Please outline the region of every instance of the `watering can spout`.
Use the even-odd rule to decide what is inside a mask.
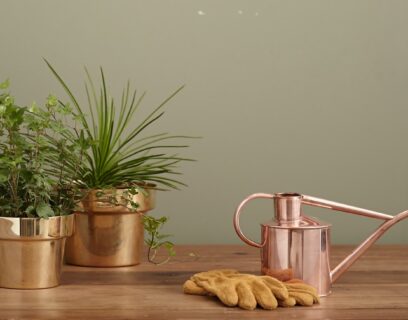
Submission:
[[[371,247],[387,230],[395,224],[408,217],[408,210],[400,213],[395,216],[391,219],[386,221],[382,224],[365,240],[356,248],[354,249],[352,253],[348,256],[331,271],[332,282],[335,282],[344,272],[348,270],[351,266],[360,256],[364,254],[367,249]]]
[[[408,210],[402,212],[394,216],[356,207],[343,204],[314,197],[303,195],[302,200],[303,204],[325,208],[359,215],[377,219],[385,220],[373,233],[356,248],[341,262],[330,272],[332,282],[334,282],[345,272],[351,267],[353,263],[357,260],[390,228],[395,224],[408,217]]]

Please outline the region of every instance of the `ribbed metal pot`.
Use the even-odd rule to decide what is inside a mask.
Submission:
[[[36,289],[54,287],[59,285],[61,272],[63,261],[66,238],[72,235],[74,215],[51,217],[47,219],[37,218],[16,218],[0,217],[0,287],[6,288],[23,289]]]
[[[75,231],[72,237],[67,240],[66,251],[65,255],[67,263],[80,266],[101,267],[114,267],[135,265],[140,263],[143,249],[144,235],[144,230],[142,220],[142,215],[154,208],[155,202],[155,189],[149,188],[144,188],[144,192],[140,192],[132,197],[132,200],[138,204],[138,208],[136,212],[130,210],[126,205],[116,205],[109,203],[109,198],[116,197],[117,201],[121,203],[121,196],[128,189],[91,190],[82,202],[82,210],[75,213]]]

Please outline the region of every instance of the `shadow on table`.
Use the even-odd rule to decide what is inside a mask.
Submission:
[[[63,272],[61,280],[61,285],[138,285],[182,285],[192,274],[192,272],[152,272],[142,271],[138,272],[130,271],[122,272],[124,271],[99,271],[94,269],[91,271],[84,272],[68,271]]]

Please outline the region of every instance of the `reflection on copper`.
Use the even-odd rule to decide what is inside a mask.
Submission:
[[[156,190],[151,188],[145,188],[145,192],[140,192],[132,196],[132,201],[140,205],[134,213],[127,202],[123,202],[123,195],[128,189],[119,189],[91,190],[82,202],[82,211],[75,212],[75,233],[67,240],[65,257],[68,264],[83,266],[104,267],[114,267],[135,265],[140,263],[143,251],[144,235],[144,229],[142,220],[142,216],[155,207],[155,200]],[[112,197],[116,198],[116,203],[111,202]],[[98,194],[103,190],[102,195]]]

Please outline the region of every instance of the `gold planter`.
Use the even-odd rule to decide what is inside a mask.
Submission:
[[[50,217],[49,219],[33,218],[14,218],[0,217],[0,287],[19,289],[36,289],[54,287],[59,285],[60,277],[64,254],[65,241],[67,237],[72,235],[74,214],[64,216]]]
[[[114,267],[134,265],[139,264],[142,256],[144,237],[144,230],[142,220],[142,215],[155,207],[155,190],[150,188],[144,188],[145,192],[136,194],[131,199],[139,205],[137,212],[132,212],[125,204],[121,205],[116,205],[109,203],[108,199],[116,198],[120,204],[122,196],[126,189],[121,189],[103,190],[103,196],[97,196],[102,190],[91,190],[82,202],[82,211],[75,213],[75,231],[72,237],[67,240],[66,251],[66,262],[73,265],[99,267]]]

